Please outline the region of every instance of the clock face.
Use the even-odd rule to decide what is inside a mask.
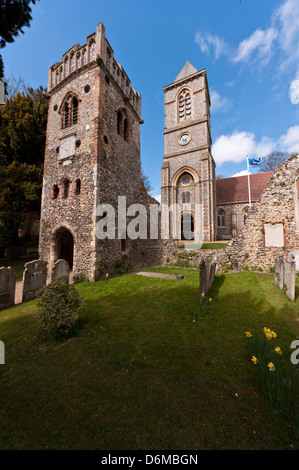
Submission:
[[[182,134],[179,139],[180,144],[185,145],[189,143],[191,139],[191,135],[187,133],[183,134]]]

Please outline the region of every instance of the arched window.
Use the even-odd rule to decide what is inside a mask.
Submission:
[[[186,202],[189,203],[190,203],[190,194],[188,191],[186,194]]]
[[[249,207],[245,207],[243,210],[243,221],[244,225],[245,225],[249,210]]]
[[[191,118],[191,107],[192,109],[191,100],[191,95],[189,90],[183,90],[180,94],[178,98],[178,117],[180,122],[183,121],[187,120]]]
[[[186,193],[183,193],[182,196],[182,203],[186,203]]]
[[[73,125],[77,124],[78,120],[79,106],[79,101],[77,96],[73,94],[69,94],[65,99],[62,109],[62,128],[66,128]]]
[[[225,225],[225,211],[222,209],[221,208],[218,212],[217,223],[218,227],[224,227]]]
[[[78,120],[78,100],[75,96],[72,101],[72,124],[76,124]]]
[[[128,120],[125,109],[120,109],[122,110],[118,110],[117,115],[117,133],[126,141],[128,141]]]
[[[69,103],[66,102],[64,106],[63,117],[63,128],[65,128],[69,126]]]
[[[184,172],[179,179],[179,186],[186,186],[194,183],[194,180],[191,174],[190,173]]]
[[[64,192],[63,196],[64,198],[68,198],[69,194],[69,188],[70,184],[69,180],[65,180],[64,183]]]
[[[117,133],[120,135],[122,135],[122,130],[123,126],[122,123],[123,125],[122,112],[120,111],[118,111],[117,116]]]

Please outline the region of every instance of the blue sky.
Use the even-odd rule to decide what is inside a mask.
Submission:
[[[164,150],[164,99],[163,88],[174,80],[188,59],[198,70],[206,69],[212,102],[211,114],[212,152],[216,162],[216,173],[229,177],[246,170],[246,156],[263,156],[272,151],[283,150],[294,152],[299,150],[299,0],[179,0],[84,0],[41,0],[33,8],[31,26],[11,44],[2,50],[6,76],[23,77],[26,83],[33,87],[46,86],[48,67],[61,59],[63,53],[77,43],[84,44],[87,36],[95,32],[97,22],[104,22],[107,38],[114,50],[116,60],[121,63],[131,80],[133,86],[142,96],[141,157],[145,174],[149,176],[153,187],[153,195],[160,195],[160,172]]]

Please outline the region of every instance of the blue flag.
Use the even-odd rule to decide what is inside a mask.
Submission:
[[[248,160],[249,165],[259,165],[261,162],[261,158],[256,159],[250,158]]]

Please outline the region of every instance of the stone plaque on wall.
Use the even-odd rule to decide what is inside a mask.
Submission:
[[[273,224],[269,223],[271,224],[264,224],[265,238],[265,247],[281,247],[285,246],[284,227],[285,226],[281,223]]]
[[[62,160],[70,157],[75,155],[75,135],[72,135],[60,140],[60,144],[59,151],[59,160]]]

